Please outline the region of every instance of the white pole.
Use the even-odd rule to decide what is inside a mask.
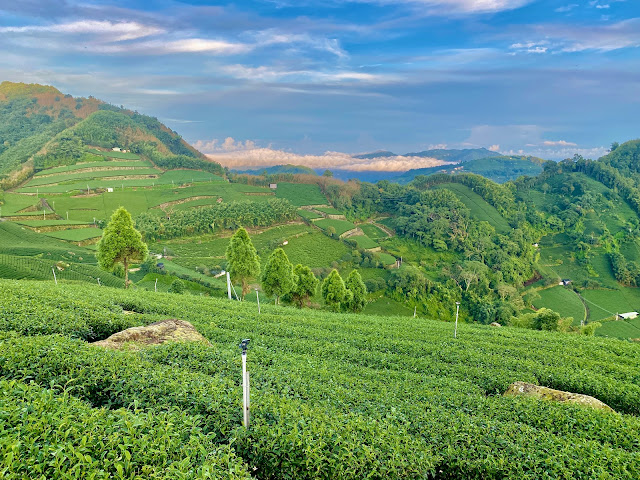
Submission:
[[[460,302],[456,302],[456,314],[455,325],[454,334],[454,338],[457,338],[457,334],[458,318]]]
[[[259,315],[261,313],[260,309],[260,305],[258,289],[256,289],[257,302],[258,306],[258,311]]]
[[[155,279],[154,292],[157,292],[157,283],[158,279],[157,278]]]
[[[247,371],[247,357],[246,344],[244,340],[243,342],[242,359],[243,392],[243,424],[245,428],[249,429],[250,417],[250,402],[249,379],[249,375]]]
[[[227,270],[226,274],[227,282],[228,295],[228,299],[232,300],[231,291],[231,287],[230,274]]]
[[[416,317],[417,307],[418,306],[414,306],[414,312],[413,316],[414,318]]]
[[[54,278],[55,283],[57,286],[57,278],[55,273],[55,269],[56,268],[52,267],[52,270]]]
[[[69,219],[68,210],[66,213],[67,222]]]
[[[101,279],[97,278],[97,282],[100,287],[101,285],[100,280]]]

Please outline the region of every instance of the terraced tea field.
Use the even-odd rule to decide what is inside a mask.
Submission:
[[[337,314],[264,305],[259,316],[254,304],[169,294],[38,282],[1,280],[0,371],[3,425],[9,432],[29,434],[34,441],[21,443],[21,455],[0,458],[3,471],[26,471],[27,465],[36,465],[51,478],[71,469],[91,473],[100,467],[117,476],[118,468],[112,461],[94,462],[94,443],[111,444],[103,429],[115,424],[109,414],[126,418],[129,435],[131,459],[120,468],[131,476],[157,471],[156,478],[174,478],[189,465],[191,478],[246,478],[249,472],[257,478],[408,479],[421,478],[478,479],[603,478],[636,479],[640,474],[637,440],[640,436],[638,376],[640,345],[601,338],[462,324],[453,340],[452,324],[419,318]],[[106,351],[87,344],[132,325],[149,324],[164,318],[186,318],[214,345],[171,344],[138,351]],[[575,405],[501,395],[513,381],[527,381],[551,387],[595,396],[617,410],[618,414]],[[250,337],[248,358],[252,392],[250,430],[241,427],[238,341]],[[29,444],[47,441],[65,461],[58,464],[43,461],[39,450],[27,450]],[[66,442],[84,435],[85,453],[80,459]],[[46,430],[30,412],[62,412],[48,417]],[[143,455],[149,449],[166,433],[161,455]],[[177,453],[176,439],[181,439],[179,453],[187,462],[169,462]],[[75,388],[64,391],[50,386],[72,382]],[[65,437],[45,436],[64,425]],[[208,468],[214,477],[198,474]]]

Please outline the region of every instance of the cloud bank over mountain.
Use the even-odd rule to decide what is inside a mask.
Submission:
[[[228,138],[218,146],[216,142],[209,142],[210,149],[205,148],[207,143],[196,142],[194,146],[207,154],[209,158],[227,167],[234,169],[251,169],[283,164],[294,164],[307,166],[316,169],[325,168],[358,171],[378,171],[403,172],[411,169],[433,167],[449,163],[435,158],[426,157],[404,156],[379,157],[368,159],[355,158],[351,154],[340,152],[327,152],[321,155],[305,155],[268,148],[256,148],[253,142],[236,142]],[[240,148],[239,145],[248,145],[252,148]]]

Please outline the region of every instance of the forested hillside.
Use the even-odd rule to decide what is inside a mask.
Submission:
[[[175,132],[169,129],[154,118],[108,104],[94,98],[75,98],[52,87],[34,84],[3,82],[0,86],[0,188],[6,189],[18,185],[35,173],[45,168],[74,164],[82,160],[87,161],[87,146],[98,147],[110,150],[114,147],[144,155],[162,168],[200,168],[216,173],[224,172],[218,163],[207,161],[204,156],[190,146]]]

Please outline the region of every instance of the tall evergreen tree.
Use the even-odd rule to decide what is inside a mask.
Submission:
[[[279,304],[280,297],[290,292],[295,287],[295,282],[293,270],[293,266],[289,261],[285,252],[281,247],[272,252],[267,262],[262,278],[262,288],[267,295],[275,295],[275,305]]]
[[[347,295],[347,291],[343,280],[336,269],[333,269],[322,284],[322,295],[325,302],[328,305],[335,311],[339,311],[342,303]]]
[[[125,288],[128,288],[128,269],[131,262],[143,262],[146,258],[148,254],[148,249],[146,244],[142,240],[141,235],[135,228],[130,214],[125,208],[120,207],[113,214],[103,233],[103,235],[97,246],[98,251],[96,255],[99,265],[103,269],[111,271],[116,265],[121,263],[124,267],[125,279]]]
[[[249,291],[249,280],[259,277],[260,271],[260,261],[256,251],[246,230],[241,226],[231,238],[230,242],[226,250],[226,258],[228,262],[228,268],[232,281],[242,283],[242,300],[245,296]]]
[[[304,266],[298,263],[294,268],[293,272],[295,277],[295,284],[291,292],[294,303],[300,308],[307,302],[309,298],[315,294],[319,281],[308,266]]]
[[[345,302],[345,308],[350,311],[355,312],[360,312],[363,310],[366,303],[366,299],[367,289],[358,271],[354,269],[349,275],[345,283],[345,287],[351,294],[346,296],[348,297]]]

